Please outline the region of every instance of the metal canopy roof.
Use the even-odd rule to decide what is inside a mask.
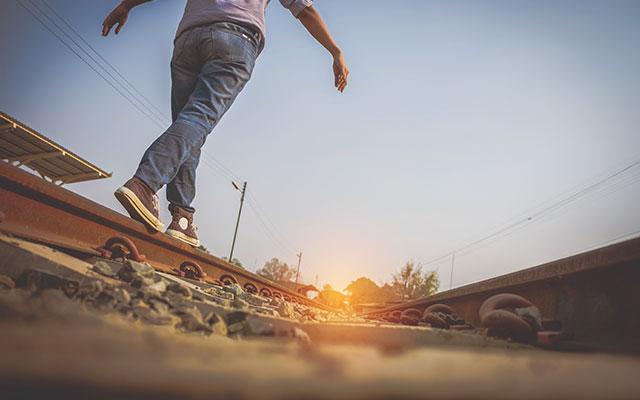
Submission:
[[[111,177],[111,173],[106,172],[20,122],[5,114],[0,112],[0,158],[19,166],[25,166],[35,171],[44,179],[59,184],[65,184]]]

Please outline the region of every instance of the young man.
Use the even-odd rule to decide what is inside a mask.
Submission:
[[[159,217],[157,191],[165,185],[172,221],[166,233],[193,246],[198,246],[199,242],[193,222],[194,209],[191,204],[195,196],[195,184],[196,170],[205,140],[250,78],[256,59],[264,45],[264,11],[270,0],[187,0],[185,11],[177,30],[171,65],[172,87],[171,100],[173,123],[145,152],[134,176],[115,192],[115,196],[133,218],[158,231],[164,229]],[[312,5],[312,0],[279,0],[303,25],[312,36],[329,51],[333,58],[334,85],[341,92],[345,89],[349,72],[341,51],[331,36],[321,17]],[[106,36],[117,23],[114,33],[118,34],[126,22],[131,9],[150,0],[124,0],[105,18],[101,35]]]

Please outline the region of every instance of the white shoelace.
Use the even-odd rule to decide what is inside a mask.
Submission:
[[[158,213],[159,211],[159,200],[157,195],[153,195],[152,198],[152,205],[155,213]]]

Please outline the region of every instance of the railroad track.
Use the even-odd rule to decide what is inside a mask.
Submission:
[[[482,327],[481,305],[488,299],[499,294],[509,294],[521,296],[537,307],[545,319],[552,322],[564,332],[569,332],[575,341],[628,351],[640,352],[640,267],[640,237],[566,258],[454,289],[425,298],[362,314],[368,319],[399,323],[406,316],[414,320],[422,318],[428,307],[443,305],[454,311],[457,317],[474,327]],[[142,224],[56,185],[52,184],[7,163],[0,163],[0,232],[51,246],[81,258],[101,257],[116,258],[123,256],[138,260],[146,260],[159,271],[212,283],[237,283],[248,291],[330,311],[336,311],[284,287],[161,233],[150,232]]]
[[[554,321],[556,326],[564,332],[568,332],[574,342],[587,343],[595,347],[640,352],[640,238],[636,238],[508,274],[436,294],[432,296],[363,314],[364,318],[396,322],[400,322],[404,314],[424,315],[426,308],[439,304],[444,304],[454,311],[456,315],[473,326],[482,326],[481,306],[487,299],[499,294],[512,294],[523,297],[537,307],[544,318]]]
[[[332,311],[330,307],[311,300],[303,295],[227,262],[204,251],[192,247],[161,233],[150,231],[140,223],[72,192],[4,162],[0,162],[0,231],[14,236],[49,245],[82,258],[101,257],[116,258],[125,256],[140,261],[147,261],[157,270],[207,282],[220,284],[237,283],[247,291],[267,297],[277,297],[287,301]]]

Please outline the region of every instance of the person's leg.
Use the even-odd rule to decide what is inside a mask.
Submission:
[[[195,83],[201,67],[198,57],[194,57],[195,50],[191,38],[194,32],[189,30],[176,39],[171,65],[172,75],[172,120],[174,121],[195,87]],[[135,176],[128,181],[114,193],[118,200],[128,212],[131,217],[142,222],[155,230],[159,231],[163,229],[163,224],[159,217],[158,199],[156,193],[159,187],[154,186],[152,176]]]
[[[184,162],[179,169],[175,177],[167,184],[166,197],[170,204],[170,208],[173,206],[179,206],[193,213],[195,211],[191,204],[195,197],[196,191],[195,180],[196,182],[196,170],[200,160],[201,152],[201,148],[195,148],[188,158]]]
[[[198,35],[193,34],[191,39],[197,39],[200,59],[204,61],[197,77],[193,91],[171,126],[146,151],[135,175],[156,191],[178,177],[167,194],[170,202],[181,207],[189,208],[195,195],[195,170],[197,166],[200,150],[208,135],[231,105],[250,77],[256,57],[256,46],[238,32],[225,28],[226,24],[216,24],[204,29],[199,29]]]
[[[196,191],[189,188],[195,188],[195,171],[198,164],[201,151],[197,147],[180,167],[175,177],[167,185],[167,189],[166,193],[167,199],[170,203],[170,209],[172,204],[186,208],[190,212],[195,211],[190,207],[185,206],[191,203],[192,199],[191,195],[185,198],[184,193],[189,194]],[[196,72],[190,64],[180,59],[171,62],[172,88],[172,122],[176,121],[180,112],[186,104],[191,94],[195,89],[196,84],[200,70],[200,65],[198,65]]]
[[[180,104],[180,96],[173,102],[174,120],[170,127],[146,151],[133,178],[115,192],[116,196],[132,217],[145,223],[156,230],[162,230],[162,224],[158,216],[156,192],[163,186],[173,181],[180,172],[179,178],[168,192],[171,202],[183,207],[193,214],[190,205],[195,195],[195,171],[198,161],[199,151],[208,135],[233,102],[235,98],[250,78],[257,54],[257,46],[242,34],[242,29],[233,24],[219,23],[206,27],[195,28],[180,36],[176,42],[173,60],[197,76],[192,90],[184,106],[175,114]],[[179,84],[181,89],[189,88],[193,78],[186,75],[183,84]],[[194,232],[190,222],[187,232]],[[184,164],[184,174],[180,171]],[[190,91],[180,90],[182,94]]]

